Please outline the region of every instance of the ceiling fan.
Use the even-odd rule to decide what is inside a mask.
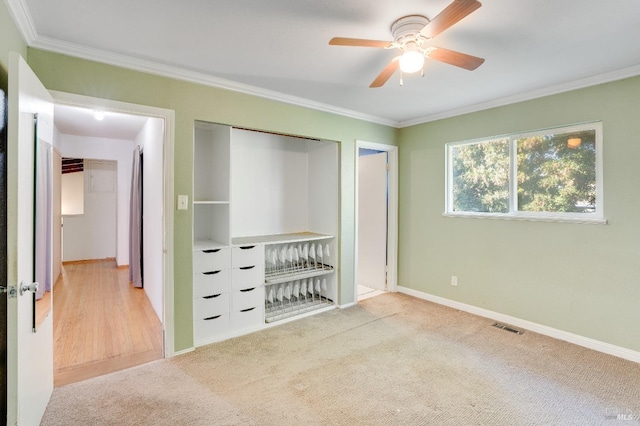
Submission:
[[[391,31],[394,41],[389,41],[336,37],[330,40],[329,45],[365,47],[392,49],[396,48],[401,50],[402,54],[392,59],[371,84],[372,88],[383,86],[399,67],[403,73],[413,73],[421,70],[424,76],[424,59],[429,58],[469,70],[474,70],[482,64],[485,59],[463,53],[433,46],[428,46],[427,42],[458,22],[481,6],[480,2],[476,0],[455,0],[431,21],[423,15],[413,15],[405,16],[395,21],[391,27]],[[402,76],[399,82],[402,86]]]

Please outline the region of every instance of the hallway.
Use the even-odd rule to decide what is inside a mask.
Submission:
[[[56,283],[53,293],[54,337],[54,383],[56,387],[127,368],[162,358],[162,325],[143,290],[134,288],[129,282],[127,268],[117,269],[114,258],[104,260],[72,262],[64,264],[61,276]]]

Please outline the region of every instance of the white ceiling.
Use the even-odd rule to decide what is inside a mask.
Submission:
[[[135,140],[147,121],[148,117],[107,111],[101,111],[103,114],[103,120],[98,120],[95,116],[96,110],[80,107],[60,104],[56,104],[54,108],[54,116],[55,126],[59,132],[63,134],[92,137],[127,140]]]
[[[334,36],[391,40],[390,25],[405,14],[421,14],[433,19],[452,0],[215,0],[99,0],[7,0],[19,26],[32,46],[247,92],[397,126],[402,126],[602,82],[640,74],[640,0],[484,0],[482,7],[432,40],[431,44],[485,58],[486,62],[473,72],[428,59],[424,78],[405,75],[404,86],[399,86],[399,76],[394,74],[383,88],[369,89],[369,84],[395,55],[393,51],[369,48],[329,46],[328,41]]]

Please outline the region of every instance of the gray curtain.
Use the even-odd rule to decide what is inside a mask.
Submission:
[[[129,253],[129,278],[135,287],[143,288],[142,269],[142,180],[141,157],[141,150],[139,146],[134,149],[132,176],[130,210],[130,230]]]
[[[35,281],[39,283],[39,287],[36,293],[36,299],[42,298],[46,291],[50,291],[52,287],[52,239],[53,235],[52,224],[52,151],[51,145],[39,139],[36,146],[36,153],[35,216]]]

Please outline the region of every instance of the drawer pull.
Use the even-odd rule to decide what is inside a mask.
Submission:
[[[256,246],[254,245],[250,245],[252,246],[244,246],[238,247],[242,250],[245,250],[252,249]]]
[[[241,289],[240,292],[249,292],[255,290],[255,286],[254,288],[245,289]]]
[[[215,316],[204,318],[205,321],[213,320],[218,318],[222,316],[221,315],[217,315]]]
[[[247,312],[251,311],[255,309],[255,307],[251,307],[253,308],[249,308],[241,310],[240,312]]]
[[[255,264],[254,266],[250,266],[240,267],[239,269],[243,270],[247,270],[251,269],[255,267]]]
[[[221,272],[221,270],[216,270],[218,271],[212,271],[202,273],[205,275],[213,275],[217,274]]]
[[[209,250],[204,250],[201,252],[206,253],[216,253],[220,251],[222,249],[207,249]]]
[[[212,299],[220,296],[222,294],[217,294],[213,295],[203,296],[204,299]]]

